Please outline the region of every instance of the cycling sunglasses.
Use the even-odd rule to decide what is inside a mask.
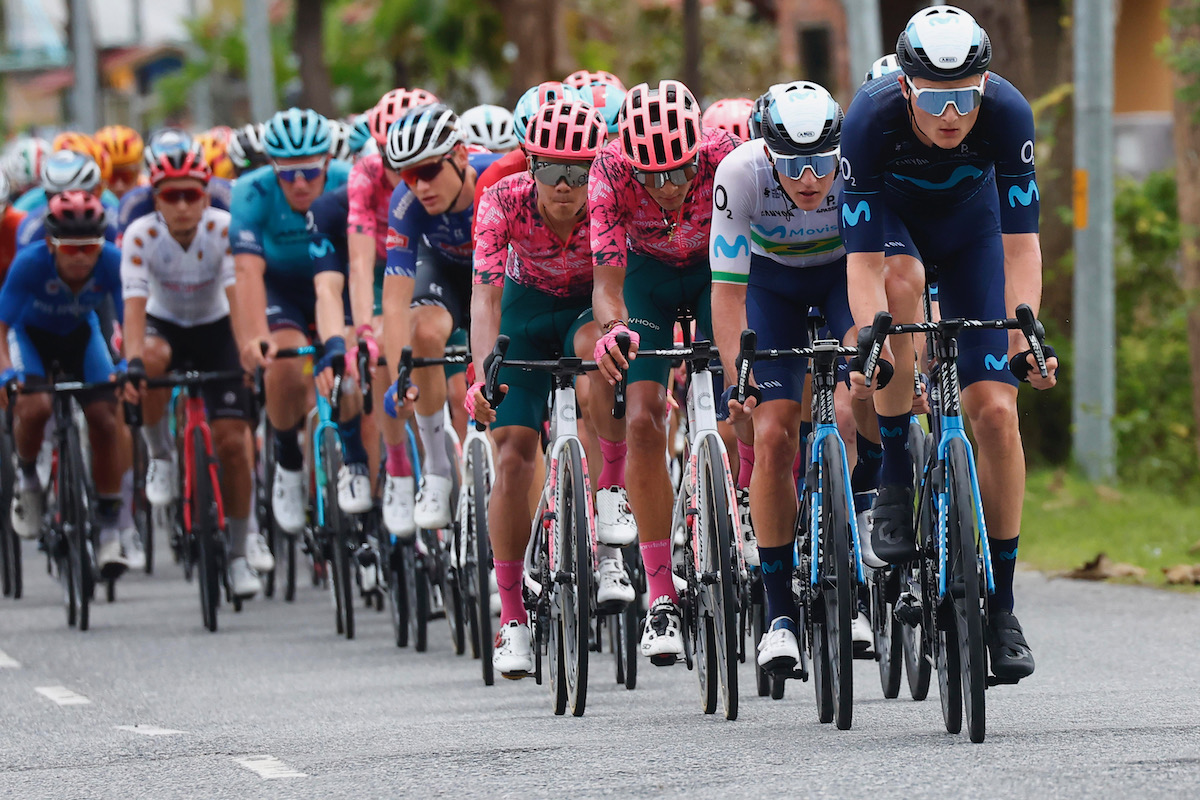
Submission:
[[[968,114],[981,104],[986,80],[986,75],[981,78],[978,86],[950,89],[926,88],[916,88],[909,80],[908,85],[912,97],[917,107],[934,116],[942,116],[949,105],[954,105],[957,114],[961,116]]]
[[[436,161],[425,165],[406,169],[399,171],[400,179],[410,187],[421,181],[429,183],[436,179],[441,173],[447,160],[452,156],[448,154],[443,156]]]
[[[202,200],[205,196],[204,190],[197,188],[174,188],[156,192],[156,196],[168,205],[175,205],[181,201],[189,205],[194,204]]]
[[[535,179],[539,182],[548,186],[556,186],[561,181],[565,181],[570,188],[577,188],[587,185],[590,165],[550,163],[531,160],[531,166]]]
[[[277,177],[284,182],[293,183],[301,176],[309,183],[316,181],[326,171],[327,163],[326,159],[287,166],[273,165]]]
[[[68,256],[81,255],[91,256],[100,253],[106,240],[102,238],[65,240],[61,239],[51,238],[50,242],[57,250],[59,254]]]
[[[840,157],[840,148],[825,152],[809,155],[794,155],[783,156],[769,152],[770,159],[779,173],[793,180],[800,179],[803,175],[805,170],[811,170],[816,179],[822,179],[838,168]]]
[[[698,159],[694,159],[691,163],[671,170],[653,172],[633,169],[633,177],[644,186],[656,189],[662,188],[668,181],[676,186],[685,186],[695,179],[698,172]]]

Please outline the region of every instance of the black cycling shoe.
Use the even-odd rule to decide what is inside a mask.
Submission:
[[[918,552],[914,527],[914,493],[912,485],[895,485],[880,487],[871,512],[871,542],[874,553],[879,559],[894,565],[904,564],[917,558]]]
[[[1034,660],[1020,624],[1015,615],[1010,612],[994,612],[989,614],[985,639],[989,650],[992,673],[1002,682],[1014,682],[1032,674],[1035,668]]]

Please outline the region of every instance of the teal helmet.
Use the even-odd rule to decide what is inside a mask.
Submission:
[[[332,143],[329,123],[325,117],[312,110],[293,107],[285,111],[277,112],[265,125],[263,136],[263,146],[268,156],[273,159],[324,156],[330,154]]]

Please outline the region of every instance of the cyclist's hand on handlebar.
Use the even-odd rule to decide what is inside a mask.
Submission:
[[[748,386],[748,390],[744,403],[737,400],[737,394],[732,386],[726,387],[723,394],[723,398],[727,403],[728,414],[727,421],[732,425],[738,425],[750,420],[753,411],[760,401],[761,393],[751,376]]]
[[[379,345],[373,336],[365,336],[358,341],[366,347],[368,359],[368,367],[372,376],[376,373],[380,352]],[[346,368],[347,374],[359,379],[358,372],[359,344],[356,344],[346,355]]]
[[[248,372],[254,372],[257,368],[269,366],[278,350],[277,346],[270,337],[254,337],[247,342],[241,350],[240,357],[243,368]]]
[[[11,367],[0,372],[0,410],[6,410],[8,406],[9,394],[8,390],[11,385],[14,389],[20,386],[18,373]]]
[[[418,387],[410,384],[401,399],[398,384],[394,382],[386,391],[384,395],[384,411],[391,418],[409,418],[412,414],[415,402],[419,395]]]
[[[132,358],[129,362],[125,371],[125,379],[122,392],[123,399],[128,403],[136,405],[141,401],[141,396],[145,389],[146,372],[142,358]]]
[[[340,336],[330,336],[323,342],[323,354],[314,366],[315,383],[319,392],[325,396],[330,396],[333,389],[335,378],[334,364],[339,361],[345,361],[347,356],[344,338]]]
[[[465,407],[470,418],[481,424],[490,425],[496,421],[496,412],[484,395],[485,383],[478,381],[469,387],[464,403]],[[499,386],[501,393],[506,393],[510,387],[506,384]]]
[[[619,323],[597,340],[592,357],[596,362],[600,373],[610,385],[615,385],[621,377],[621,372],[628,369],[630,360],[635,357],[639,347],[639,334],[631,330],[623,323]],[[617,335],[622,333],[628,335],[630,342],[628,359],[623,355],[617,343]]]
[[[889,344],[885,341],[881,350],[875,373],[870,386],[866,386],[866,378],[862,372],[856,368],[856,359],[851,359],[849,363],[850,367],[850,386],[853,399],[860,400],[867,400],[873,397],[875,390],[881,388],[881,384],[886,384],[886,380],[880,381],[883,366],[885,362],[890,366],[894,361]],[[888,378],[892,377],[889,371]]]
[[[1032,351],[1027,349],[1010,357],[1010,369],[1019,380],[1027,382],[1038,390],[1046,390],[1054,387],[1057,382],[1056,371],[1060,363],[1052,346],[1042,344],[1048,375],[1044,379],[1040,374]]]

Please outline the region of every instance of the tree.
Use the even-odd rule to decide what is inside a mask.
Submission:
[[[337,116],[333,100],[329,69],[326,64],[324,34],[324,0],[295,0],[295,19],[293,33],[293,46],[298,59],[300,80],[302,84],[299,105],[313,109],[329,117]]]
[[[1029,12],[1026,0],[957,0],[956,4],[971,14],[988,33],[993,43],[993,56],[992,69],[1006,78],[1019,89],[1027,93],[1032,91],[1033,73],[1033,44],[1030,29]]]

